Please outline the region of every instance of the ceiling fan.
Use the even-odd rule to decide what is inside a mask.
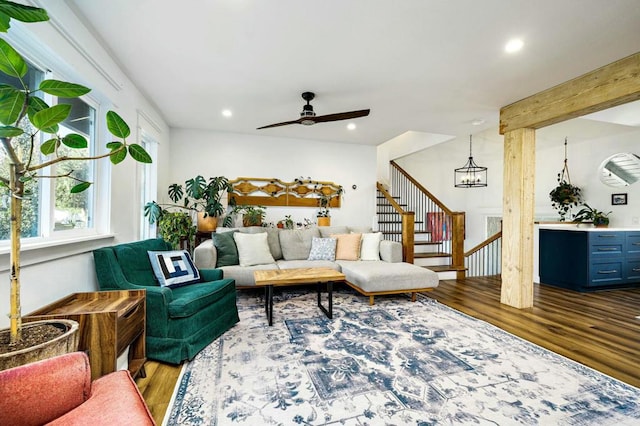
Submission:
[[[315,98],[314,92],[302,92],[302,98],[307,102],[304,106],[299,119],[295,120],[272,124],[257,128],[258,129],[262,129],[294,124],[312,125],[318,123],[344,120],[362,117],[369,115],[370,109],[368,109],[317,116],[313,109],[313,107],[309,102]]]

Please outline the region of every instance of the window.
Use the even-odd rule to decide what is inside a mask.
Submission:
[[[148,202],[156,199],[157,189],[157,162],[145,164],[139,164],[140,172],[141,203],[142,207]],[[140,144],[153,158],[157,158],[158,144],[156,140],[148,133],[142,129],[140,133],[141,137]],[[156,224],[149,225],[148,218],[144,216],[141,210],[140,235],[141,239],[155,238],[156,234]]]
[[[77,194],[70,194],[70,188],[79,182],[72,178],[59,178],[57,179],[37,179],[26,184],[29,196],[23,200],[22,231],[22,238],[63,238],[77,236],[87,232],[95,234],[96,223],[94,215],[97,184],[92,185],[89,189]],[[89,142],[88,148],[81,150],[69,148],[63,145],[58,149],[59,155],[71,154],[75,157],[87,157],[95,154],[96,140],[96,116],[98,112],[98,105],[93,103],[88,99],[70,98],[57,98],[47,95],[43,99],[50,105],[61,103],[72,105],[71,113],[64,122],[59,125],[59,134],[63,136],[70,133],[82,134]],[[56,176],[68,174],[89,182],[96,182],[96,162],[79,160],[59,163],[38,173],[47,176]],[[10,229],[9,193],[4,189],[0,189],[0,240],[8,240]],[[26,79],[30,88],[38,87],[41,80],[50,78],[67,79],[53,76],[30,64]],[[18,147],[18,155],[25,159],[28,154],[29,138],[25,134],[16,140]],[[0,148],[0,172],[6,172],[9,162],[5,151]],[[0,84],[19,84],[18,80],[1,74]],[[38,134],[37,144],[49,139],[50,135]],[[20,127],[31,125],[24,119]],[[33,155],[39,155],[39,145]],[[41,91],[35,94],[42,97]]]

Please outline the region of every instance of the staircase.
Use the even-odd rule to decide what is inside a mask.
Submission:
[[[451,211],[418,183],[394,162],[391,162],[392,170],[391,177],[392,195],[379,182],[377,194],[377,214],[379,230],[384,234],[385,238],[403,243],[404,260],[430,269],[438,273],[440,279],[454,279],[464,277],[465,270],[464,261],[464,213]]]

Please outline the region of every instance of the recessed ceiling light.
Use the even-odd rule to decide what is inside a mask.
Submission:
[[[522,40],[520,39],[511,39],[505,46],[505,51],[508,53],[513,53],[517,52],[522,49],[522,48],[524,44]]]
[[[347,125],[347,129],[350,130],[354,130],[356,129],[356,125],[354,123],[350,123]]]
[[[485,120],[481,118],[477,118],[477,119],[472,120],[471,124],[475,126],[477,126],[481,125],[485,123]]]
[[[222,110],[222,115],[227,118],[232,116],[233,115],[231,110],[227,109],[223,109],[225,110]]]

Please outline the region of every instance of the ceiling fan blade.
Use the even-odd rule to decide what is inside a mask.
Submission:
[[[368,116],[370,112],[370,109],[364,109],[366,110],[361,110],[339,113],[331,114],[319,116],[314,117],[313,119],[316,123],[325,122],[345,120],[350,119]]]
[[[293,124],[300,123],[301,119],[297,120],[278,123],[273,124],[260,127],[257,128],[257,130],[262,129],[270,128],[288,125]]]

